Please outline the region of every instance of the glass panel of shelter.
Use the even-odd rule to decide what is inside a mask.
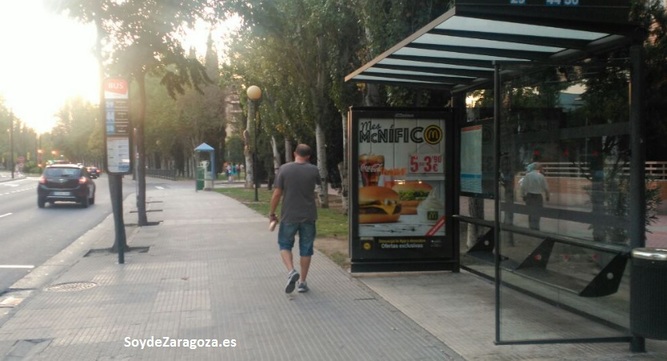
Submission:
[[[629,298],[627,258],[621,256],[629,244],[627,234],[629,143],[628,70],[623,67],[608,66],[597,69],[596,75],[588,75],[587,67],[547,66],[504,85],[499,135],[500,160],[499,185],[500,228],[498,245],[493,230],[495,199],[484,194],[461,194],[458,214],[468,218],[469,222],[461,222],[460,231],[461,262],[464,268],[493,277],[495,252],[499,251],[499,342],[518,342],[528,340],[565,340],[624,336],[629,325]],[[492,109],[479,109],[479,123],[487,127],[493,124]],[[543,177],[548,189],[541,192],[534,181]],[[493,137],[485,136],[482,140],[487,148],[493,149]],[[561,320],[562,326],[547,322],[554,319]],[[537,297],[521,297],[520,293],[527,293]]]

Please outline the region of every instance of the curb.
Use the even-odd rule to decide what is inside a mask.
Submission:
[[[42,264],[36,267],[29,273],[10,286],[4,293],[0,294],[0,327],[4,324],[25,300],[36,292],[40,291],[80,261],[91,250],[96,249],[95,245],[102,242],[106,245],[113,243],[115,236],[113,213],[111,213],[95,227],[87,231],[68,246]],[[126,241],[129,245],[139,227],[135,227],[128,233],[126,224]],[[124,220],[129,213],[126,209],[126,200],[131,197],[133,193],[127,195],[124,201]]]

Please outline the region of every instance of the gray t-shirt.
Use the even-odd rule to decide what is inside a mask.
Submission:
[[[282,189],[282,201],[280,217],[282,222],[293,223],[305,222],[309,221],[314,222],[317,218],[317,210],[315,190],[315,186],[321,184],[319,173],[315,165],[308,163],[303,163],[291,162],[282,165],[279,169],[275,182],[275,187]]]

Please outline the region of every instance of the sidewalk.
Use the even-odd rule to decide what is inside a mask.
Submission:
[[[20,173],[15,172],[13,179],[11,172],[2,170],[4,171],[0,171],[0,182],[13,181],[11,180],[17,179],[21,179],[25,178],[25,175]]]
[[[133,250],[125,254],[125,264],[117,264],[117,254],[101,251],[114,243],[113,217],[108,218],[65,250],[12,287],[13,292],[0,296],[0,360],[386,360],[662,360],[667,359],[667,342],[647,340],[647,354],[631,354],[628,343],[494,346],[494,285],[467,272],[352,276],[320,253],[315,254],[309,277],[310,293],[285,295],[283,290],[286,273],[279,259],[274,233],[268,232],[266,217],[217,192],[195,191],[193,182],[179,182],[151,179],[147,187],[148,221],[160,223],[154,226],[135,227],[134,196],[126,198],[124,205],[128,243]],[[166,339],[168,343],[180,343],[180,347],[153,347]],[[557,316],[544,313],[554,324],[563,323]],[[223,346],[215,348],[205,346],[211,339]],[[580,325],[559,325],[566,330]]]
[[[151,180],[147,193],[149,221],[160,221],[159,226],[127,227],[129,246],[142,250],[125,253],[125,264],[117,265],[117,255],[98,251],[84,256],[89,250],[108,248],[113,242],[113,219],[109,218],[60,255],[12,287],[17,290],[14,301],[27,297],[5,316],[0,316],[0,360],[305,360],[463,360],[445,345],[322,255],[315,256],[309,279],[311,290],[308,294],[284,294],[286,272],[280,261],[274,234],[267,231],[267,219],[235,201],[214,192],[195,191],[193,183]],[[197,350],[185,347],[167,348],[141,348],[139,344],[162,342],[164,338],[194,340]],[[136,223],[136,213],[128,213],[135,198],[130,195],[124,203],[126,224]],[[231,347],[206,348],[207,338]]]

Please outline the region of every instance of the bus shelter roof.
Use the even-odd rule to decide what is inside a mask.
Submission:
[[[646,34],[638,25],[629,21],[630,0],[458,0],[453,8],[350,74],[345,77],[345,81],[438,88],[458,92],[489,87],[493,82],[494,67],[497,63],[503,69],[500,76],[511,75],[520,65],[543,64],[569,64],[614,49],[627,47],[644,39]]]

